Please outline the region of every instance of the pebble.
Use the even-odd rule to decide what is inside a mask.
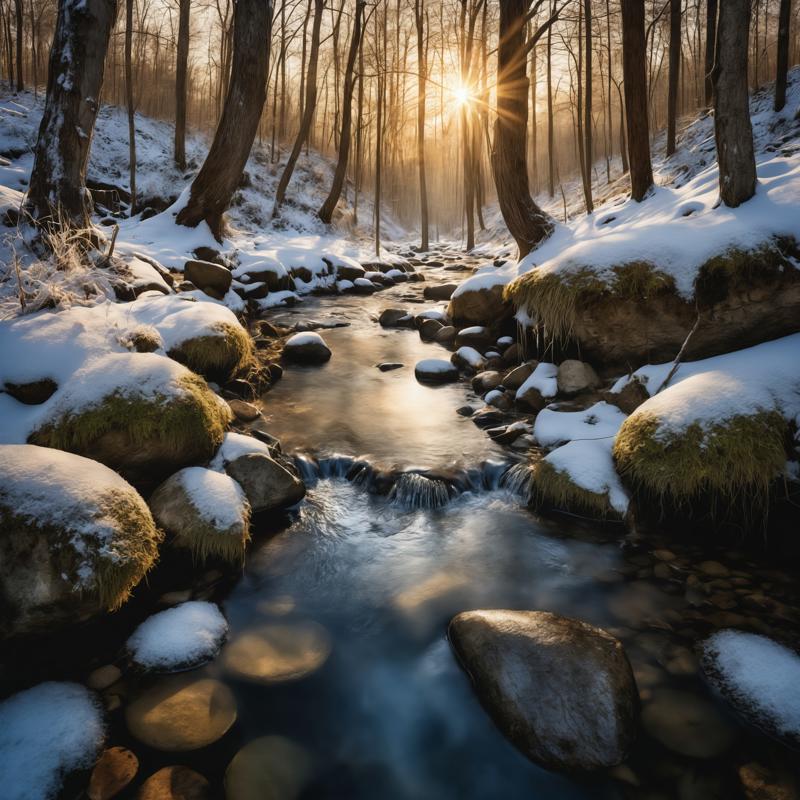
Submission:
[[[95,691],[102,691],[108,688],[118,681],[121,677],[122,673],[120,669],[114,665],[110,664],[98,668],[89,674],[86,680],[87,687]]]
[[[161,769],[149,777],[141,786],[135,800],[211,800],[213,795],[210,784],[202,775],[185,766],[170,766]]]
[[[239,399],[231,399],[227,401],[229,406],[238,420],[245,422],[250,422],[262,415],[258,408],[252,404]]]
[[[398,362],[384,362],[376,365],[380,371],[385,372],[395,370],[403,367],[404,365]]]
[[[721,578],[729,576],[730,572],[727,567],[717,561],[703,561],[698,565],[698,569],[704,574],[710,577]]]
[[[135,754],[124,747],[113,747],[104,751],[92,770],[87,793],[88,800],[108,800],[121,792],[133,779],[138,771],[139,763]]]

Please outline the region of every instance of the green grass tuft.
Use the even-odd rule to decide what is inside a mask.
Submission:
[[[254,350],[251,337],[242,326],[225,323],[221,323],[215,327],[215,333],[186,340],[169,351],[168,355],[185,366],[209,379],[224,383],[239,373],[250,367],[254,360]]]
[[[531,497],[534,506],[553,505],[577,513],[584,513],[593,517],[603,519],[620,517],[619,513],[611,506],[607,493],[598,494],[585,489],[577,485],[568,473],[557,469],[546,460],[540,460],[531,467],[532,477],[532,488]]]

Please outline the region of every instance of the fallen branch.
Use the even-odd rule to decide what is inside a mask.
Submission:
[[[697,329],[700,323],[701,317],[700,313],[698,312],[696,320],[692,328],[689,332],[674,361],[670,371],[659,387],[655,394],[659,393],[667,386],[677,370],[682,360],[685,351],[693,335]]]

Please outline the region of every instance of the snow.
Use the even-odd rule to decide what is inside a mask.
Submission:
[[[318,334],[314,332],[303,332],[292,335],[286,342],[284,347],[288,348],[314,345],[327,346],[323,338]]]
[[[735,707],[744,710],[747,715],[754,715],[757,721],[766,722],[769,728],[799,741],[800,734],[800,655],[765,636],[729,629],[716,632],[702,645],[704,666],[710,666],[710,680]]]
[[[227,432],[224,437],[223,441],[209,466],[212,470],[222,471],[226,465],[244,455],[257,454],[271,456],[270,451],[267,445],[253,437],[233,432]]]
[[[607,493],[610,506],[622,516],[626,514],[630,500],[627,492],[616,472],[612,456],[613,437],[606,439],[589,439],[572,441],[550,452],[544,459],[549,464],[558,471],[567,473],[574,484],[583,489],[601,495]]]
[[[11,506],[15,514],[40,526],[51,525],[65,531],[69,536],[69,544],[78,553],[85,552],[90,541],[92,553],[115,562],[124,562],[129,558],[124,549],[120,553],[114,543],[120,524],[104,503],[94,503],[91,498],[107,498],[110,493],[123,493],[129,497],[136,492],[121,476],[102,464],[84,457],[51,448],[20,444],[16,445],[0,445],[0,461],[3,479],[0,483],[0,501]],[[79,578],[82,586],[92,588],[94,576],[88,565],[82,568]]]
[[[616,407],[600,401],[584,411],[568,412],[546,408],[536,416],[533,433],[538,443],[544,447],[551,447],[560,443],[578,440],[588,440],[613,439],[627,416]]]
[[[126,646],[134,662],[138,665],[147,669],[165,671],[199,665],[212,659],[219,650],[228,630],[227,621],[216,604],[202,601],[189,601],[155,614],[141,623],[128,640]]]
[[[241,531],[243,517],[248,506],[244,491],[234,479],[223,473],[201,467],[189,467],[181,470],[174,476],[186,492],[192,504],[197,510],[201,518],[217,529]]]
[[[558,367],[554,364],[546,362],[541,362],[536,367],[533,372],[517,390],[515,397],[520,398],[531,389],[537,389],[543,398],[551,398],[556,396],[558,390],[557,379]]]
[[[471,367],[474,369],[479,369],[484,365],[485,361],[482,355],[474,348],[467,346],[462,346],[455,352],[454,356],[460,358]]]
[[[416,317],[426,320],[430,319],[444,323],[447,321],[447,314],[446,310],[436,309],[429,309],[419,313]]]
[[[487,333],[487,329],[483,326],[472,326],[459,330],[459,336],[478,336],[483,335]]]
[[[0,704],[0,783],[4,800],[47,800],[56,796],[66,775],[74,771],[91,767],[99,754],[105,738],[105,729],[101,708],[94,695],[84,687],[73,683],[46,682],[13,695]]]
[[[633,415],[650,414],[657,416],[661,432],[680,433],[695,422],[705,429],[738,415],[752,415],[762,411],[777,410],[788,420],[800,425],[800,334],[793,335],[730,353],[692,362],[681,363],[667,388],[656,394],[636,409]],[[651,394],[656,393],[672,367],[671,363],[642,367],[632,375],[641,380]],[[622,388],[623,382],[618,382],[617,389]]]
[[[501,271],[492,265],[488,265],[477,270],[475,274],[458,285],[452,294],[451,299],[462,295],[468,292],[489,290],[497,286],[503,286],[508,284],[512,280],[514,276],[507,271]]]

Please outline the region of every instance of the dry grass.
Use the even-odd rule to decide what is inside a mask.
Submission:
[[[546,460],[541,460],[532,467],[532,499],[534,505],[550,504],[571,511],[602,519],[620,517],[619,513],[611,506],[607,493],[599,494],[585,489],[577,485],[568,473],[557,469]]]
[[[169,351],[168,355],[206,378],[224,383],[239,373],[248,370],[254,363],[254,350],[251,337],[242,326],[225,323],[219,323],[212,334],[187,340]]]

